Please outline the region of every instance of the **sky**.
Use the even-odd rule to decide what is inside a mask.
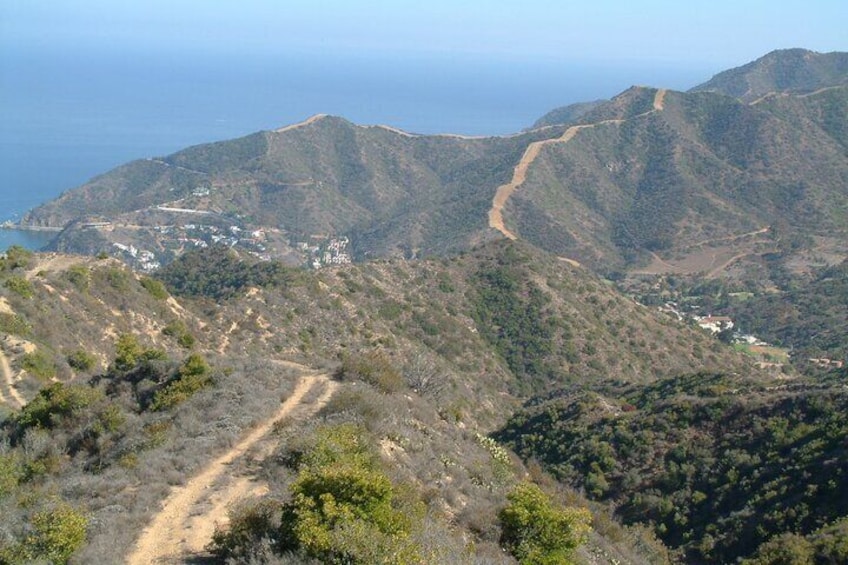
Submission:
[[[322,111],[362,124],[383,123],[420,133],[510,134],[532,125],[538,117],[556,106],[614,96],[634,84],[685,90],[709,79],[715,73],[747,63],[778,48],[802,47],[821,52],[848,50],[848,0],[160,0],[0,0],[0,221],[130,159],[167,154],[187,146],[295,123]]]
[[[628,62],[667,65],[691,64],[718,70],[748,62],[776,48],[803,47],[818,51],[848,50],[848,3],[844,0],[693,0],[589,1],[549,0],[256,0],[3,0],[0,4],[0,52],[13,50],[57,52],[168,53],[273,56],[307,53],[333,57],[446,58],[576,61],[599,64]]]

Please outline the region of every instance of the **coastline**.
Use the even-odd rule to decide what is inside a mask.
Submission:
[[[8,220],[7,221],[0,223],[0,229],[5,230],[40,232],[52,232],[57,233],[62,231],[62,228],[58,227],[36,226],[18,224]]]

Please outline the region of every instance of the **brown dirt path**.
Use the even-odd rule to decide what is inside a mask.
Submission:
[[[14,386],[13,373],[11,367],[5,354],[0,347],[0,373],[2,373],[2,381],[0,381],[0,401],[15,409],[21,409],[26,403],[25,399],[18,393]]]
[[[26,278],[31,279],[41,272],[51,272],[64,271],[76,264],[88,262],[90,259],[81,256],[52,253],[44,254],[44,259],[40,261],[32,268],[26,272]]]
[[[767,233],[771,228],[771,226],[766,226],[766,227],[740,234],[732,235],[704,240],[689,245],[685,248],[693,248],[718,242],[731,241],[761,234]]]
[[[276,133],[281,133],[292,130],[307,126],[323,118],[327,117],[327,114],[317,114],[308,118],[302,122],[294,124],[279,128],[273,131]]]
[[[556,143],[567,143],[582,129],[593,127],[597,124],[571,126],[558,138],[533,142],[528,146],[514,170],[511,181],[498,187],[488,214],[489,226],[499,231],[509,239],[516,240],[517,236],[505,227],[503,216],[503,210],[509,198],[525,181],[529,168],[538,156],[545,145]]]
[[[750,255],[754,255],[754,253],[747,252],[745,253],[737,254],[711,270],[707,273],[705,278],[710,279],[714,278],[721,272],[737,261],[745,257]]]
[[[207,465],[200,473],[189,479],[185,485],[174,488],[159,511],[141,535],[126,561],[130,565],[143,565],[179,562],[187,558],[203,554],[205,545],[210,541],[216,525],[226,523],[228,508],[236,501],[247,496],[262,494],[267,487],[249,476],[234,476],[230,467],[233,462],[251,452],[251,459],[260,460],[270,455],[274,447],[273,438],[267,438],[276,423],[285,418],[293,417],[304,419],[318,411],[331,397],[337,386],[328,376],[309,373],[301,377],[290,397],[281,405],[278,411],[226,452]],[[311,401],[304,400],[312,390],[323,390],[321,396]]]
[[[572,140],[579,131],[607,124],[620,124],[627,120],[621,119],[610,119],[590,124],[576,125],[568,128],[561,137],[530,143],[515,168],[511,181],[497,188],[488,216],[489,227],[495,229],[511,240],[517,239],[516,235],[505,227],[503,216],[503,211],[507,202],[514,192],[525,182],[529,168],[539,155],[543,147],[550,144],[564,144]],[[653,109],[628,119],[636,119],[663,110],[667,89],[657,89],[653,103]]]

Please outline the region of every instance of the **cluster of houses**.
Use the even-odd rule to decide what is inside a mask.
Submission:
[[[137,248],[133,245],[126,245],[119,243],[112,243],[119,253],[124,255],[124,259],[134,264],[142,271],[147,272],[151,272],[158,269],[162,266],[152,251]]]
[[[318,243],[314,243],[301,242],[297,244],[298,249],[309,256],[308,264],[315,269],[319,269],[325,266],[348,264],[352,263],[352,257],[348,250],[350,243],[349,237],[344,236],[338,237],[312,236],[312,240],[318,240]]]
[[[732,330],[735,326],[734,322],[730,317],[724,316],[716,316],[710,315],[704,316],[682,313],[676,302],[667,302],[658,308],[659,310],[676,318],[680,321],[692,320],[702,329],[716,335],[727,330]],[[768,346],[769,344],[750,334],[744,334],[738,331],[733,333],[733,342],[738,343],[755,346]]]

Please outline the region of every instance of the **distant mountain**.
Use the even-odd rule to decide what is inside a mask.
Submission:
[[[594,100],[596,101],[576,103],[554,109],[549,112],[540,118],[533,124],[532,129],[556,125],[569,124],[574,122],[607,101],[605,100]]]
[[[728,95],[750,103],[770,93],[805,93],[828,87],[848,84],[848,53],[841,52],[819,53],[803,49],[787,49],[774,51],[756,60],[740,67],[721,72],[708,81],[691,89],[691,92],[715,92]]]
[[[383,256],[451,255],[496,237],[518,238],[604,273],[734,274],[763,282],[763,256],[773,254],[800,271],[824,256],[840,262],[848,252],[848,210],[845,206],[848,174],[848,86],[819,87],[846,81],[845,55],[794,51],[772,53],[743,70],[728,71],[732,77],[780,77],[759,80],[752,93],[779,87],[786,93],[751,105],[726,95],[699,90],[687,93],[635,86],[609,101],[566,108],[557,115],[575,123],[549,126],[507,137],[416,136],[384,126],[358,126],[337,117],[317,116],[303,123],[234,140],[193,147],[166,157],[133,162],[113,170],[29,213],[22,224],[68,228],[55,242],[55,249],[88,253],[132,249],[153,258],[145,264],[166,263],[190,246],[205,244],[201,236],[242,246],[260,256],[281,257],[298,264],[335,260],[325,247],[339,236],[350,242],[344,260]],[[799,87],[813,92],[794,94]]]
[[[239,139],[193,147],[163,158],[135,161],[111,171],[29,213],[23,224],[61,226],[85,217],[107,218],[113,225],[104,240],[113,242],[123,226],[130,226],[131,237],[138,236],[138,226],[180,223],[248,224],[255,227],[282,228],[288,235],[306,237],[324,234],[353,235],[357,257],[398,254],[410,257],[423,253],[457,252],[486,237],[486,214],[493,194],[481,189],[505,182],[528,144],[561,131],[529,132],[512,137],[466,138],[455,136],[416,136],[383,126],[362,127],[337,117],[319,116],[302,124],[278,130],[261,132]],[[59,249],[91,253],[105,241],[97,237],[92,245],[86,243],[91,237],[81,233],[87,224],[73,225]],[[204,215],[179,211],[191,209],[204,210]]]
[[[555,253],[574,258],[599,270],[623,270],[659,273],[720,273],[741,260],[757,262],[764,252],[801,253],[827,239],[844,253],[848,242],[845,187],[848,176],[847,140],[848,88],[840,87],[803,97],[794,96],[769,99],[754,106],[714,93],[684,93],[643,88],[632,88],[586,115],[561,137],[551,139],[525,154],[528,161],[503,208],[506,227],[512,234]]]

